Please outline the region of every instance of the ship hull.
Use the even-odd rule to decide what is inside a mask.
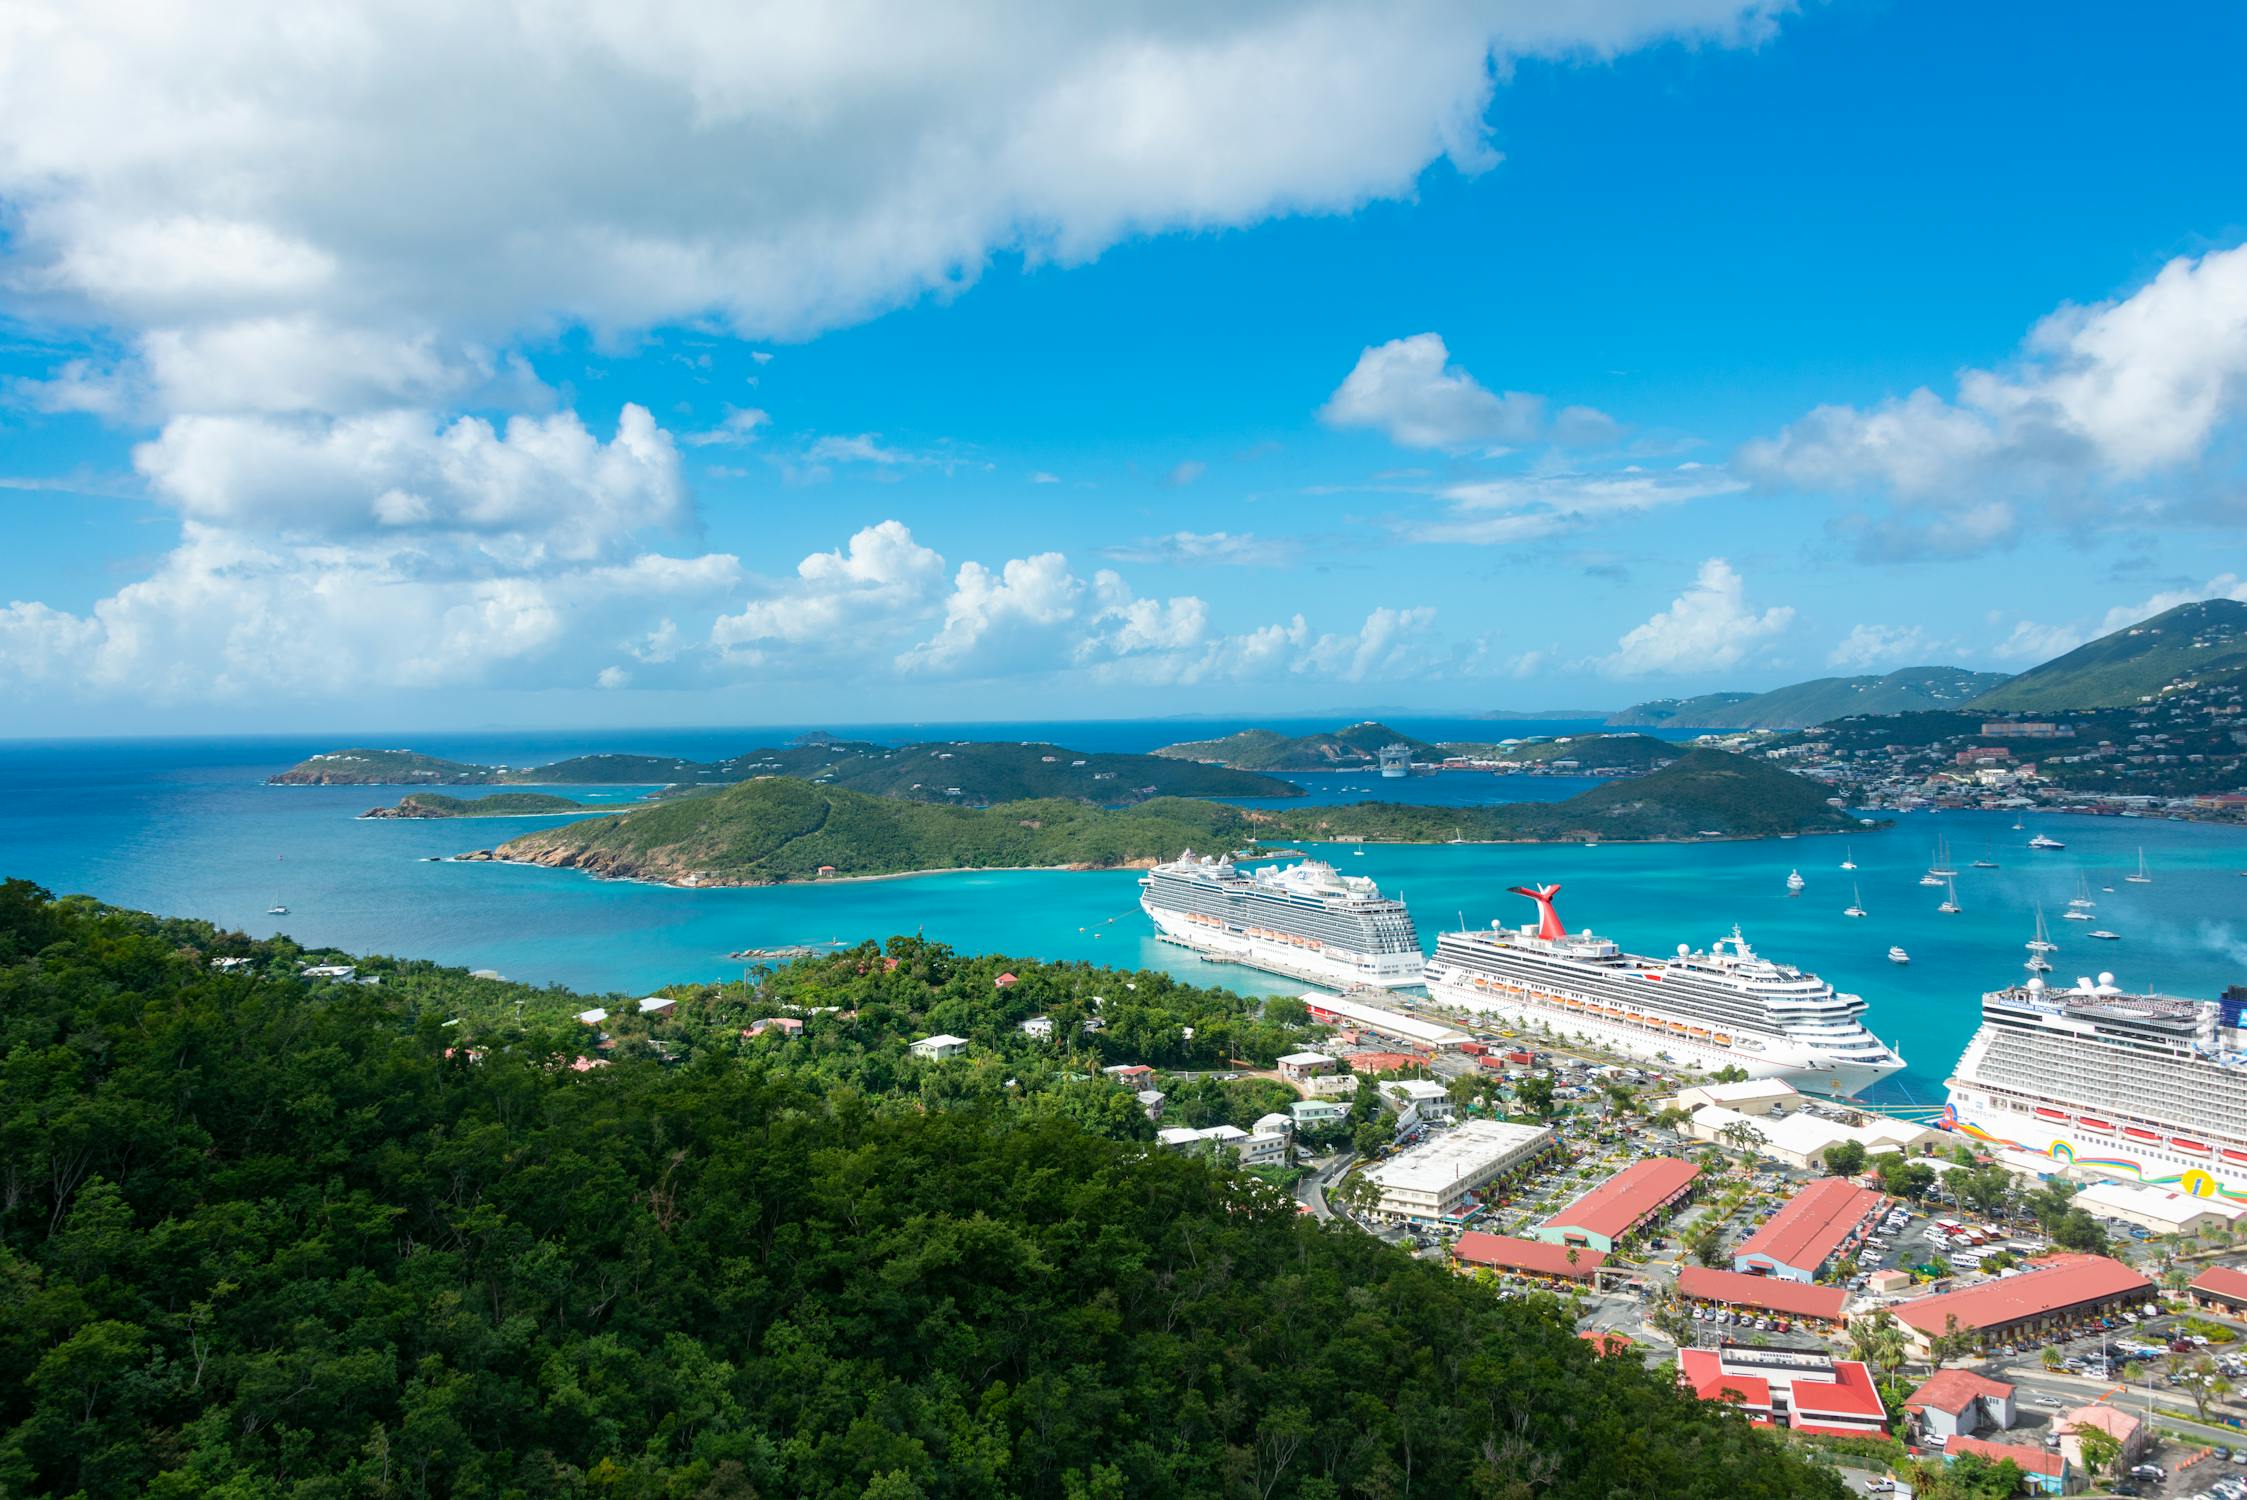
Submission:
[[[1650,1031],[1534,998],[1430,978],[1428,987],[1431,998],[1474,1014],[1501,1018],[1525,1026],[1543,1026],[1559,1036],[1581,1035],[1595,1045],[1651,1063],[1687,1067],[1712,1073],[1728,1067],[1741,1069],[1752,1079],[1778,1079],[1806,1094],[1818,1097],[1852,1097],[1902,1066],[1824,1060],[1806,1049],[1771,1039],[1760,1052],[1664,1031]]]
[[[1419,986],[1424,958],[1417,952],[1337,956],[1337,950],[1315,949],[1281,940],[1251,935],[1229,927],[1194,921],[1188,914],[1159,907],[1143,900],[1141,904],[1161,939],[1185,947],[1207,959],[1244,966],[1336,988],[1372,987],[1392,990]]]
[[[1981,1144],[2051,1159],[2054,1173],[2103,1178],[2166,1189],[2186,1196],[2247,1203],[2247,1162],[2227,1160],[2226,1150],[2247,1155],[2247,1139],[2217,1138],[2201,1142],[2210,1148],[2206,1153],[2178,1151],[2167,1144],[2174,1136],[2167,1130],[2150,1131],[2162,1139],[2152,1142],[2130,1139],[2128,1121],[2102,1118],[2111,1129],[2088,1131],[2078,1123],[2078,1108],[2045,1107],[2067,1117],[2060,1121],[2042,1119],[2034,1114],[1997,1108],[1980,1084],[1950,1079],[1948,1103],[1941,1124]]]

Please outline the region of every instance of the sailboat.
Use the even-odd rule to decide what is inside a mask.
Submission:
[[[2124,876],[2125,883],[2142,884],[2152,884],[2152,878],[2148,870],[2143,850],[2141,845],[2139,852],[2138,872]]]
[[[2036,908],[2036,925],[2035,936],[2024,946],[2032,953],[2040,955],[2058,950],[2058,945],[2050,941],[2042,907],[2039,903]]]
[[[267,915],[289,915],[289,908],[278,901],[267,909]]]
[[[1790,873],[1786,880],[1786,886],[1791,896],[1798,894],[1804,889],[1806,883],[1797,868],[1790,871]]]
[[[1986,848],[1984,856],[1975,859],[1972,863],[1973,868],[1982,869],[1992,869],[1999,868],[1999,863],[1993,858],[1993,851]]]
[[[1861,903],[1861,895],[1857,887],[1853,884],[1852,893],[1852,901],[1849,907],[1845,908],[1843,916],[1853,918],[1864,918],[1867,914]]]
[[[1957,872],[1951,863],[1951,858],[1946,839],[1939,839],[1935,862],[1930,868],[1930,874],[1947,879],[1954,877]]]
[[[2024,964],[2024,968],[2032,975],[2047,974],[2053,972],[2053,965],[2041,955],[2032,953]]]
[[[1944,914],[1960,914],[1961,908],[1956,899],[1955,884],[1954,880],[1947,883],[1948,893],[1945,900],[1937,907],[1938,912]]]
[[[1855,871],[1858,867],[1853,858],[1853,849],[1845,849],[1845,858],[1838,867],[1844,871]]]
[[[2087,879],[2079,878],[2079,894],[2067,902],[2069,909],[2063,913],[2063,919],[2073,921],[2085,922],[2094,921],[2095,903],[2090,896]]]

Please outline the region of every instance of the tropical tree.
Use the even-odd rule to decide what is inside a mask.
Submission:
[[[2103,1428],[2085,1425],[2077,1428],[2076,1435],[2083,1464],[2088,1475],[2113,1474],[2118,1471],[2123,1449],[2121,1442]]]
[[[1717,1132],[1718,1141],[1738,1151],[1744,1161],[1752,1159],[1758,1148],[1767,1143],[1768,1137],[1762,1130],[1746,1119],[1740,1119],[1728,1123]]]
[[[1830,1175],[1848,1177],[1855,1176],[1863,1170],[1867,1159],[1866,1149],[1861,1142],[1851,1139],[1844,1139],[1827,1148],[1824,1158],[1826,1170]]]
[[[2057,1371],[2064,1367],[2065,1357],[2057,1346],[2048,1345],[2041,1351],[2040,1360],[2043,1368],[2049,1371]]]

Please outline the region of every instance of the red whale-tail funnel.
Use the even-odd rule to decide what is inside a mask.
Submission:
[[[1558,916],[1552,899],[1562,887],[1557,884],[1532,887],[1510,887],[1508,892],[1529,898],[1537,905],[1539,916],[1537,936],[1547,940],[1556,940],[1565,936],[1565,927]]]

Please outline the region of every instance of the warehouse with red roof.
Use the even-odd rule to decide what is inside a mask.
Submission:
[[[1689,1302],[1811,1321],[1837,1326],[1844,1322],[1848,1294],[1844,1288],[1809,1285],[1800,1282],[1697,1266],[1681,1267],[1676,1278],[1677,1292]]]
[[[1605,1252],[1470,1230],[1460,1235],[1451,1252],[1455,1266],[1464,1271],[1486,1268],[1496,1272],[1552,1281],[1588,1283],[1608,1258]]]
[[[2203,1271],[2189,1286],[2191,1301],[2200,1309],[2235,1317],[2247,1315],[2247,1271],[2237,1267],[2213,1266]]]
[[[1938,1371],[1907,1398],[1905,1410],[1918,1418],[1923,1433],[1945,1438],[1969,1436],[1986,1429],[2002,1430],[2012,1426],[2016,1416],[2016,1387],[1962,1368],[1946,1368]]]
[[[1700,1175],[1699,1167],[1678,1158],[1656,1157],[1639,1160],[1579,1198],[1532,1231],[1536,1238],[1554,1244],[1585,1246],[1610,1252],[1659,1215],[1689,1197]]]
[[[2041,1336],[2076,1327],[2098,1316],[2151,1299],[2155,1284],[2129,1266],[2103,1255],[2065,1254],[2036,1261],[2022,1274],[1903,1303],[1888,1310],[1903,1328],[1916,1357],[1927,1358],[1933,1341],[1953,1326],[1983,1344],[2012,1341],[2023,1335]]]
[[[1782,1207],[1733,1252],[1733,1270],[1805,1282],[1814,1282],[1822,1269],[1840,1253],[1857,1245],[1869,1222],[1885,1201],[1881,1194],[1840,1177],[1826,1177],[1812,1183]]]

